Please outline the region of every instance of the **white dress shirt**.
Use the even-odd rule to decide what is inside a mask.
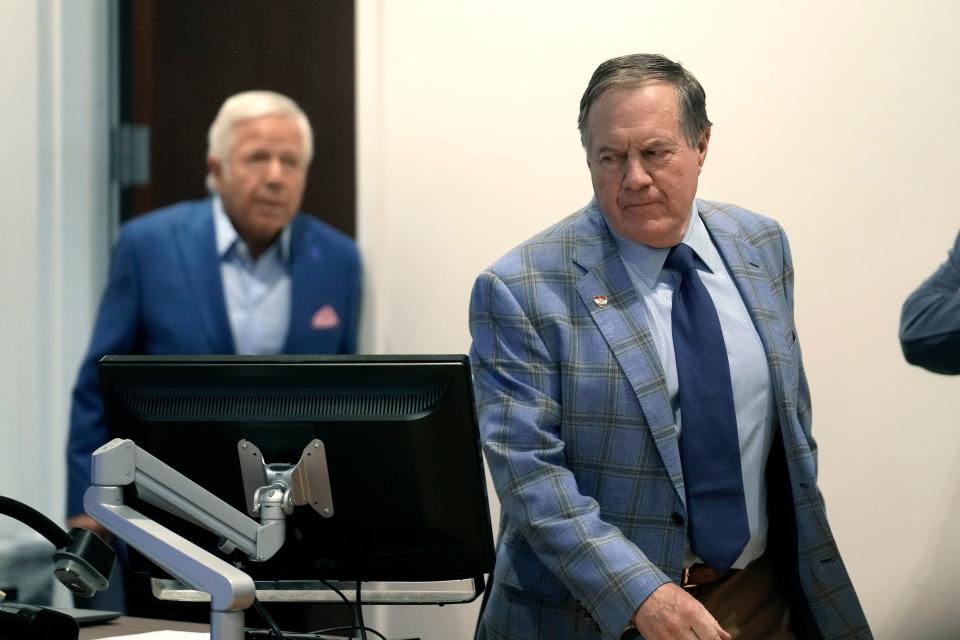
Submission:
[[[715,305],[720,322],[729,362],[737,422],[746,506],[751,539],[732,567],[742,568],[765,552],[768,526],[765,468],[773,437],[773,396],[768,365],[762,344],[738,290],[693,203],[690,222],[682,242],[691,247],[710,270],[699,270],[699,276]],[[682,426],[678,397],[678,379],[673,345],[671,316],[673,290],[680,284],[681,274],[664,266],[669,249],[652,248],[621,237],[608,225],[635,288],[643,301],[648,321],[663,367],[678,434]],[[698,561],[688,547],[686,566]]]
[[[289,328],[291,301],[291,278],[289,272],[290,224],[285,227],[275,242],[255,260],[251,256],[248,246],[238,234],[226,213],[220,197],[213,197],[213,207],[217,250],[219,258],[225,300],[236,353],[244,355],[273,355],[282,352]]]

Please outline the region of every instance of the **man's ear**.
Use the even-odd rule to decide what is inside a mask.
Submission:
[[[702,169],[707,153],[711,132],[711,127],[707,127],[702,134],[696,148],[698,153],[698,166]]]
[[[223,166],[219,158],[213,155],[209,155],[206,162],[208,174],[212,177],[214,182],[219,186],[220,181],[222,180],[223,172]]]

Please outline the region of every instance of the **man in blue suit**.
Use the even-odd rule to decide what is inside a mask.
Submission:
[[[902,350],[907,361],[936,373],[956,375],[960,373],[960,233],[953,247],[944,263],[907,298],[902,308],[900,327],[900,339]]]
[[[180,203],[139,217],[124,226],[114,249],[109,275],[87,354],[82,363],[73,396],[68,446],[68,524],[103,532],[100,526],[83,512],[82,497],[90,481],[91,453],[108,439],[95,364],[104,354],[338,354],[356,352],[361,283],[360,260],[353,240],[300,209],[314,139],[308,119],[296,103],[282,95],[262,90],[236,94],[225,101],[208,131],[208,183],[212,196],[206,200]]]
[[[686,69],[662,56],[639,54],[608,60],[595,71],[581,101],[579,126],[596,197],[587,206],[514,249],[477,278],[471,300],[472,357],[484,450],[502,507],[495,574],[478,630],[478,638],[508,640],[642,637],[651,640],[755,638],[871,638],[871,633],[830,530],[817,482],[816,444],[811,433],[810,401],[793,320],[793,270],[787,240],[777,222],[737,207],[695,199],[710,137],[703,88]]]

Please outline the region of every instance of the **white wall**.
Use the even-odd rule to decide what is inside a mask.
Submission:
[[[107,161],[106,2],[21,1],[3,0],[0,6],[0,104],[4,104],[0,130],[5,152],[0,155],[0,284],[0,475],[0,494],[27,502],[57,522],[62,522],[65,472],[63,462],[69,390],[88,336],[105,266],[109,229],[107,220],[108,174]],[[1,535],[19,536],[25,527],[2,517]]]
[[[948,2],[879,0],[842,3],[722,2],[540,2],[423,0],[402,3],[358,1],[360,235],[373,287],[367,348],[392,352],[463,352],[468,349],[467,304],[473,276],[504,251],[588,201],[590,186],[575,127],[578,100],[594,67],[605,58],[636,51],[660,52],[684,62],[705,85],[714,131],[700,192],[703,197],[734,202],[779,218],[791,237],[797,274],[797,319],[813,394],[816,434],[821,447],[821,481],[833,527],[877,638],[960,638],[954,576],[960,568],[960,440],[957,379],[929,374],[904,364],[896,339],[899,308],[907,293],[943,260],[960,224],[951,202],[960,129],[958,5]],[[380,611],[390,634],[418,634],[427,639],[467,637],[473,608]]]

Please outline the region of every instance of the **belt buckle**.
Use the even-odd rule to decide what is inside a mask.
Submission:
[[[686,589],[690,589],[710,584],[717,580],[711,579],[708,575],[704,575],[704,571],[697,569],[703,567],[703,565],[695,564],[683,569],[681,577],[681,586]]]

